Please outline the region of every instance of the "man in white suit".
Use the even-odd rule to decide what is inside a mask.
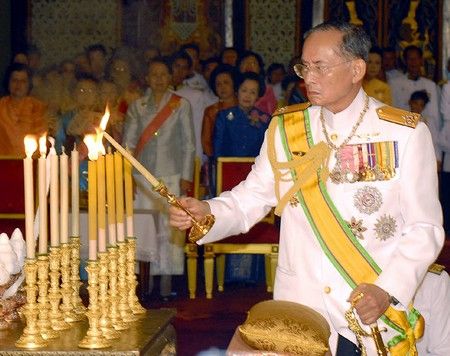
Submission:
[[[274,292],[275,299],[292,301],[306,305],[321,313],[331,326],[330,350],[333,355],[358,355],[360,351],[356,335],[349,329],[345,314],[353,301],[360,322],[366,326],[377,323],[388,330],[381,334],[385,345],[391,340],[390,347],[413,352],[414,336],[423,321],[410,304],[430,264],[436,259],[444,240],[441,208],[438,200],[436,166],[432,141],[427,126],[418,120],[420,116],[384,105],[366,95],[361,86],[364,77],[370,42],[363,30],[345,23],[326,23],[316,27],[306,34],[300,63],[295,71],[304,78],[308,96],[312,106],[301,104],[282,109],[275,113],[262,148],[247,179],[231,191],[211,200],[200,202],[194,199],[182,199],[183,203],[198,219],[211,212],[217,218],[213,228],[199,243],[208,243],[248,230],[274,206],[281,217],[281,231],[278,263]],[[186,229],[192,225],[189,217],[179,209],[170,208],[170,223],[177,228]],[[371,338],[363,337],[362,342],[370,356],[376,354],[375,344]],[[405,314],[417,316],[409,323]],[[400,326],[388,321],[398,318]]]

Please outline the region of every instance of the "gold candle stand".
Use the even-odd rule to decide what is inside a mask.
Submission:
[[[170,193],[166,185],[162,182],[157,186],[152,189],[166,199],[169,204],[178,208],[186,212],[189,216],[192,222],[192,226],[189,233],[188,238],[191,243],[195,243],[208,233],[211,228],[215,222],[215,217],[211,214],[206,215],[202,220],[198,221],[192,214],[189,210],[182,206],[180,202],[174,194]]]
[[[108,252],[98,252],[99,276],[99,290],[100,314],[101,314],[99,322],[100,327],[106,339],[115,339],[120,337],[120,333],[115,330],[109,316],[110,308],[110,302],[108,296]]]
[[[78,345],[81,348],[97,349],[109,347],[112,345],[104,336],[100,326],[100,319],[101,315],[98,303],[99,289],[99,262],[90,260],[87,265],[86,270],[88,274],[88,281],[89,303],[88,311],[86,312],[89,322],[89,327],[86,336],[82,339]]]
[[[72,293],[71,302],[73,306],[73,311],[76,313],[84,316],[86,311],[86,307],[84,306],[80,297],[80,286],[83,284],[80,280],[80,247],[81,245],[79,236],[73,236],[70,238],[71,256],[71,264],[70,262],[71,272],[70,279],[73,292]]]
[[[125,330],[130,327],[128,323],[122,321],[119,310],[119,302],[118,279],[118,248],[115,246],[108,247],[109,273],[109,287],[110,309],[110,319],[112,323],[115,330]]]
[[[36,285],[38,267],[36,259],[27,259],[24,266],[24,270],[26,281],[26,288],[27,301],[24,307],[23,314],[25,315],[27,323],[22,335],[15,344],[15,347],[32,349],[44,347],[48,345],[47,341],[42,338],[37,322],[39,312],[38,309],[38,305],[36,301],[38,288]]]
[[[71,254],[71,246],[67,243],[62,243],[60,248],[61,254],[61,262],[60,266],[61,274],[61,286],[62,304],[60,305],[60,309],[63,315],[64,320],[70,323],[80,321],[84,318],[83,316],[74,312],[74,306],[72,305],[72,301],[73,289],[70,283],[70,276],[71,272],[70,268]]]
[[[48,339],[53,339],[58,337],[59,333],[51,328],[51,324],[49,318],[50,304],[48,296],[49,280],[49,258],[47,254],[43,254],[38,256],[37,260],[38,272],[38,287],[39,291],[38,298],[38,318],[37,325],[43,338],[47,340]]]
[[[138,298],[136,294],[137,281],[135,273],[136,246],[136,237],[127,237],[127,276],[129,292],[128,293],[128,303],[134,315],[135,314],[145,314],[146,310],[139,302]]]
[[[119,299],[119,311],[122,321],[127,322],[132,322],[138,320],[137,316],[133,314],[128,302],[128,298],[129,290],[127,284],[127,250],[128,250],[126,242],[117,242],[118,250],[118,277]]]
[[[48,295],[50,302],[51,307],[49,312],[51,327],[55,330],[65,330],[70,328],[70,324],[64,320],[62,312],[60,311],[60,307],[61,295],[59,281],[60,283],[60,264],[61,252],[59,247],[50,246],[50,251],[49,257],[50,279],[50,287]]]

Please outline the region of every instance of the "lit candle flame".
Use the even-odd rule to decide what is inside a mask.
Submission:
[[[39,139],[39,149],[41,156],[45,157],[45,156],[47,152],[47,139],[46,134],[43,134]]]
[[[100,125],[101,130],[104,131],[106,130],[106,127],[109,120],[110,114],[109,106],[107,105],[106,104],[105,112],[101,120]]]
[[[88,155],[90,160],[97,160],[98,156],[98,147],[96,141],[96,135],[90,134],[84,137],[83,141],[86,145],[88,149]]]
[[[31,158],[34,152],[37,150],[38,146],[35,136],[31,135],[26,135],[24,138],[25,151],[26,153],[27,158]]]

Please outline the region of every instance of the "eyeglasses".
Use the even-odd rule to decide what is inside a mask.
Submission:
[[[293,68],[295,72],[298,77],[303,78],[308,74],[311,74],[318,77],[326,75],[332,68],[336,67],[349,62],[353,60],[348,60],[334,65],[307,65],[300,63],[294,65]]]

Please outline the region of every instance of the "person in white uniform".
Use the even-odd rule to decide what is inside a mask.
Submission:
[[[198,243],[210,243],[248,230],[274,206],[281,219],[279,255],[274,292],[274,299],[291,301],[306,305],[321,313],[331,326],[330,350],[333,355],[358,354],[356,336],[349,328],[345,313],[353,302],[357,316],[364,328],[376,322],[388,330],[381,333],[385,346],[392,339],[391,348],[403,348],[412,352],[414,332],[424,321],[409,306],[429,266],[436,258],[443,245],[442,213],[438,198],[436,163],[431,135],[425,124],[419,121],[419,115],[386,106],[367,96],[361,87],[366,69],[370,40],[363,30],[346,23],[326,23],[317,26],[306,34],[300,64],[295,68],[304,79],[311,106],[300,104],[279,110],[275,113],[259,155],[248,177],[231,191],[211,200],[201,202],[192,198],[183,198],[182,202],[198,219],[211,212],[217,219],[213,227]],[[184,211],[171,207],[169,211],[171,225],[183,230],[191,227],[191,221]],[[406,323],[394,330],[384,315],[397,315]],[[361,337],[369,355],[377,354],[373,338]],[[369,264],[373,266],[368,278],[354,276]],[[362,262],[352,269],[347,266],[354,258]],[[409,325],[404,312],[407,308],[409,316],[416,316]],[[350,250],[360,251],[350,257]]]
[[[388,82],[391,87],[393,102],[393,106],[403,109],[409,110],[408,102],[412,93],[418,91],[423,90],[427,92],[430,100],[423,113],[432,126],[439,128],[441,127],[441,123],[439,111],[439,94],[438,87],[435,82],[421,75],[421,71],[424,63],[422,50],[418,47],[412,45],[405,48],[403,52],[403,56],[406,66],[407,72],[405,75],[392,78]],[[436,152],[439,162],[441,159],[441,152]]]
[[[164,182],[172,194],[187,194],[192,185],[195,148],[192,114],[189,102],[169,89],[172,77],[171,66],[163,58],[155,58],[149,64],[146,79],[149,89],[144,96],[131,104],[127,112],[124,130],[123,142],[149,171]],[[143,236],[139,238],[156,238],[156,249],[151,257],[150,275],[161,275],[160,293],[162,298],[169,298],[172,294],[171,276],[183,274],[184,270],[184,236],[168,225],[167,205],[165,199],[153,192],[150,183],[140,174],[136,173],[134,177],[136,188],[136,195],[133,208],[148,211],[154,215],[157,228],[157,237]],[[150,290],[153,285],[151,278],[150,285]]]

